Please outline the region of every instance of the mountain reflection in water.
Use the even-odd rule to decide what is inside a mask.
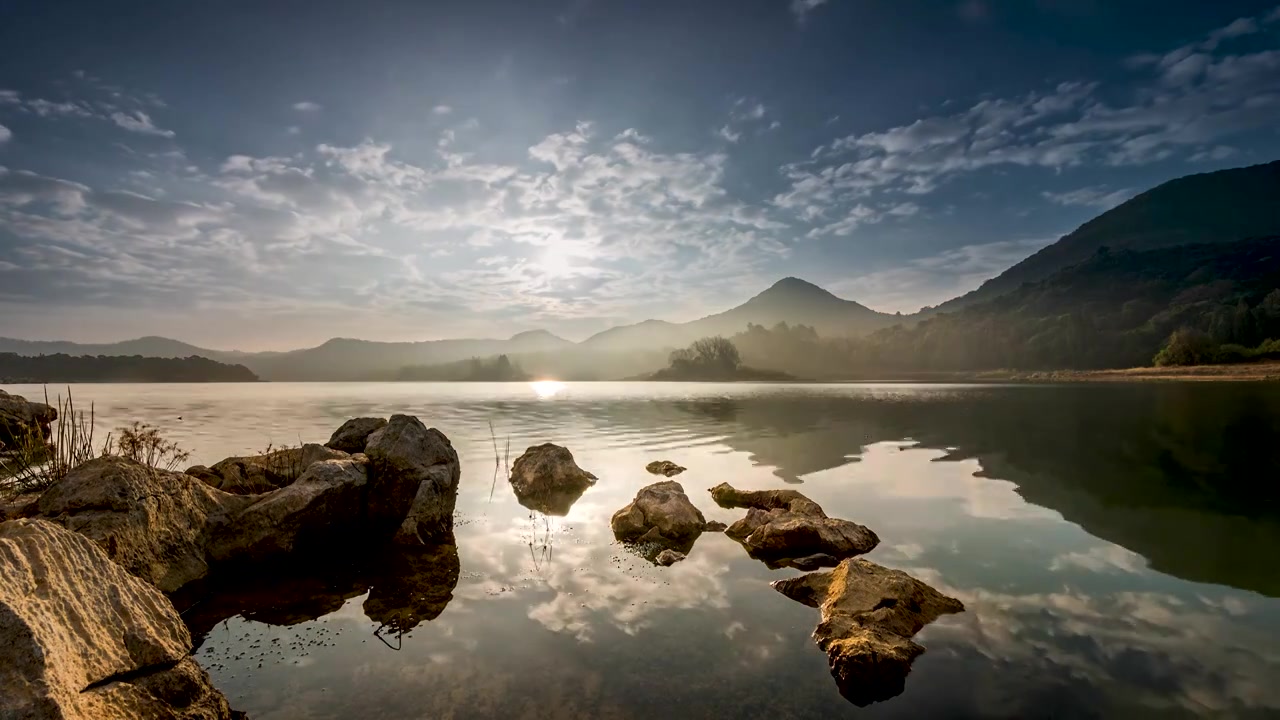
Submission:
[[[94,401],[103,432],[132,419],[162,425],[203,464],[260,447],[267,441],[323,440],[346,417],[409,412],[447,433],[463,460],[454,548],[419,565],[378,551],[356,552],[354,568],[331,557],[321,567],[251,579],[184,609],[201,646],[196,656],[233,703],[258,720],[297,717],[856,717],[1261,717],[1280,713],[1280,575],[1274,572],[1280,525],[1280,388],[1263,383],[1034,386],[847,386],[569,383],[541,395],[526,384],[386,384],[73,386],[76,397]],[[764,567],[721,533],[703,533],[685,561],[660,569],[614,543],[608,518],[655,478],[643,468],[657,458],[688,467],[678,479],[707,519],[731,523],[743,514],[715,506],[706,490],[723,481],[742,489],[797,488],[834,516],[868,525],[882,540],[867,559],[906,572],[965,604],[965,612],[939,618],[914,637],[927,651],[916,660],[900,696],[859,709],[843,700],[813,639],[816,612],[773,591],[767,583],[798,572]],[[522,506],[494,471],[492,422],[500,445],[563,444],[600,480],[554,518]],[[30,397],[39,388],[5,388]]]

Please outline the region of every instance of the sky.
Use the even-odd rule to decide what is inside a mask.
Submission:
[[[966,292],[1097,214],[1168,178],[1280,159],[1280,6],[1267,2],[1180,0],[560,0],[389,2],[90,2],[9,0],[0,7],[0,336],[99,342],[159,334],[218,349],[291,349],[338,337],[392,340],[503,336],[543,328],[574,340],[617,324],[652,318],[684,321],[736,305],[785,276],[799,276],[878,310],[908,313]]]

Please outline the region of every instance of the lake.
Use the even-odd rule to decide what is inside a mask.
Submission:
[[[277,445],[323,441],[346,417],[411,413],[450,436],[463,464],[454,540],[427,568],[401,569],[379,557],[343,558],[241,583],[185,611],[199,641],[196,656],[234,706],[257,720],[303,718],[1124,717],[1275,717],[1280,700],[1280,385],[1197,383],[1030,386],[867,385],[266,383],[239,385],[74,385],[77,405],[95,404],[99,434],[134,419],[160,426],[204,464]],[[906,571],[966,604],[964,613],[942,617],[914,637],[924,648],[899,696],[860,709],[842,698],[812,637],[819,613],[774,591],[767,583],[799,572],[767,569],[722,533],[704,533],[683,563],[656,568],[613,541],[608,518],[655,478],[643,469],[654,459],[669,459],[689,468],[676,478],[709,520],[735,521],[744,511],[717,508],[706,489],[726,481],[741,489],[798,488],[832,515],[868,525],[882,540],[867,559]],[[519,505],[500,471],[509,438],[510,461],[534,443],[563,443],[598,480],[562,517],[547,517]],[[440,579],[436,584],[404,589],[402,572]],[[5,389],[36,400],[40,387],[10,386]],[[396,608],[408,604],[418,609],[410,624]]]

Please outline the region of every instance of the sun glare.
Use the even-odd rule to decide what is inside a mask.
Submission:
[[[539,398],[549,398],[554,396],[565,388],[565,384],[559,381],[551,380],[542,380],[531,382],[530,385]]]
[[[550,246],[543,251],[538,261],[538,265],[546,274],[556,277],[562,277],[570,274],[573,270],[571,261],[573,257],[562,247]]]

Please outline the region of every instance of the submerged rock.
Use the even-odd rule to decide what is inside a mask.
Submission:
[[[718,521],[707,521],[704,527],[704,532],[724,532],[728,527],[725,523]]]
[[[850,558],[842,561],[835,569],[777,581],[771,585],[787,597],[820,610],[821,620],[813,635],[818,646],[828,654],[830,669],[843,696],[859,707],[891,698],[902,693],[912,661],[925,650],[910,639],[925,626],[944,614],[963,612],[963,604],[899,570],[889,569],[862,559]]]
[[[451,532],[460,472],[458,456],[447,437],[436,428],[428,428],[415,416],[393,415],[387,425],[369,436],[365,451],[370,463],[370,477],[368,499],[368,517],[373,522],[399,524],[395,536],[398,543],[420,544],[433,537]]]
[[[6,448],[11,451],[20,447],[29,440],[49,441],[51,433],[51,423],[57,419],[57,410],[47,404],[27,401],[23,396],[11,395],[0,389],[0,448]]]
[[[207,674],[190,658],[191,640],[187,627],[163,594],[114,563],[90,540],[46,521],[25,519],[0,523],[0,560],[4,581],[0,583],[0,717],[68,720],[112,718],[170,718],[186,720],[222,720],[241,716],[230,710],[224,697],[211,684]]]
[[[687,552],[707,524],[702,514],[691,502],[678,482],[669,480],[652,484],[640,489],[633,501],[613,515],[610,524],[617,540],[627,542],[646,543]]]
[[[668,460],[652,461],[646,465],[646,470],[652,474],[661,475],[668,477],[672,477],[685,471],[687,469]]]
[[[549,443],[530,447],[513,464],[509,481],[516,496],[521,505],[551,515],[564,516],[583,493],[598,481],[595,475],[580,468],[567,448]]]
[[[360,417],[347,420],[334,432],[325,446],[337,450],[349,453],[361,453],[365,452],[369,436],[387,425],[388,421],[384,418],[376,417]]]
[[[818,504],[795,490],[739,491],[724,482],[711,490],[712,497],[722,508],[748,507],[748,514],[725,529],[726,534],[743,544],[751,555],[766,560],[770,565],[781,566],[792,564],[793,559],[825,554],[838,560],[868,552],[878,545],[879,539],[872,530],[851,521],[828,517]]]
[[[672,549],[663,549],[654,559],[654,564],[666,567],[686,559],[687,556],[683,553]]]
[[[206,469],[201,466],[194,466],[188,469],[187,473],[200,479],[215,488],[234,494],[255,494],[267,492],[289,485],[302,476],[311,465],[320,462],[348,457],[347,453],[313,443],[309,443],[295,448],[286,448],[261,455],[227,458]]]

